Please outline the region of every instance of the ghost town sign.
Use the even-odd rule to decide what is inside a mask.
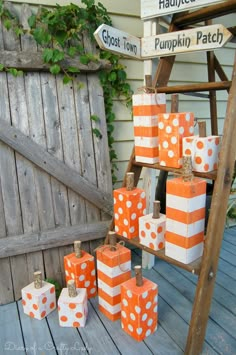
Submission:
[[[204,5],[207,6],[221,2],[224,2],[224,0],[141,0],[141,18],[143,19],[161,16],[164,15],[170,14],[182,11],[185,11],[193,9],[204,6]]]

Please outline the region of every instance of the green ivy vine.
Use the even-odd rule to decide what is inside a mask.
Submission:
[[[66,56],[79,59],[81,63],[86,65],[92,61],[96,62],[100,59],[107,59],[111,64],[111,71],[103,70],[99,72],[100,81],[103,88],[109,148],[113,183],[117,182],[115,172],[117,168],[115,161],[117,157],[116,151],[113,147],[114,139],[114,125],[115,115],[113,109],[113,102],[115,98],[121,98],[125,102],[127,106],[131,106],[131,99],[132,91],[128,83],[125,68],[120,62],[120,57],[112,53],[100,49],[96,55],[85,50],[83,40],[83,34],[87,35],[92,43],[96,43],[93,34],[97,27],[104,23],[109,25],[113,25],[105,7],[99,2],[96,6],[94,0],[80,0],[84,6],[80,7],[72,3],[64,6],[57,5],[52,9],[40,7],[37,13],[30,16],[28,22],[30,30],[23,29],[17,18],[5,7],[3,1],[0,0],[0,17],[4,26],[7,30],[11,29],[19,36],[28,32],[42,49],[42,60],[50,66],[50,71],[54,76],[60,73],[64,73],[63,80],[64,84],[70,83],[79,72],[78,68],[72,67],[62,68],[61,63]],[[22,75],[22,71],[12,68],[7,68],[0,64],[0,71],[5,70],[15,76]],[[92,131],[98,138],[102,135],[96,128]],[[95,121],[100,119],[95,115],[90,118]]]

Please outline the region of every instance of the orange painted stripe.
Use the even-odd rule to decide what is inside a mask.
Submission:
[[[121,312],[119,311],[118,313],[112,314],[106,310],[103,306],[99,305],[98,308],[106,317],[112,321],[116,321],[116,320],[120,319]]]
[[[99,279],[104,282],[109,286],[112,287],[117,286],[119,285],[125,281],[129,280],[131,277],[131,271],[128,271],[124,273],[113,278],[111,278],[104,274],[102,271],[98,270],[97,273]]]
[[[97,250],[97,260],[98,260],[110,267],[114,267],[129,261],[131,260],[131,251],[128,249],[118,244],[116,245],[117,249],[116,251],[110,251],[109,247],[107,246],[101,247],[101,248]]]
[[[135,146],[135,154],[136,156],[153,157],[157,157],[159,153],[158,147],[149,148],[145,147]]]
[[[134,136],[139,137],[157,137],[158,135],[158,127],[154,126],[150,127],[139,126],[137,127],[138,126],[134,127]]]
[[[161,113],[165,113],[166,111],[166,106],[165,104],[161,104],[159,105],[149,105],[133,106],[133,115],[136,116],[152,116]]]
[[[106,302],[113,306],[119,304],[121,301],[121,295],[119,294],[115,296],[111,296],[105,292],[100,288],[98,288],[98,293],[99,297],[103,298]]]
[[[166,216],[171,219],[175,220],[182,223],[189,224],[196,222],[205,218],[205,208],[201,208],[192,212],[186,212],[175,209],[174,208],[166,207]]]
[[[186,197],[188,198],[193,197],[207,193],[206,192],[206,181],[202,179],[195,177],[190,181],[184,182],[182,178],[175,178],[167,181],[167,193],[170,194],[182,197]]]
[[[176,245],[180,247],[188,249],[191,248],[200,243],[203,242],[204,238],[204,232],[199,233],[189,238],[186,238],[171,232],[167,231],[166,232],[166,241]]]

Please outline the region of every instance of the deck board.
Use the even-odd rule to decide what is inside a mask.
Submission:
[[[197,276],[183,269],[156,258],[154,267],[150,270],[143,270],[143,275],[159,285],[159,322],[157,331],[142,342],[136,342],[121,329],[120,321],[110,322],[98,309],[98,302],[97,298],[89,300],[89,314],[85,328],[65,328],[59,326],[57,309],[51,313],[46,319],[39,321],[24,315],[21,302],[0,306],[0,354],[6,355],[14,349],[17,354],[62,354],[75,355],[81,353],[99,355],[121,354],[126,355],[147,355],[151,354],[164,355],[178,355],[183,354],[185,347],[197,280]],[[210,315],[202,355],[213,355],[217,354],[232,355],[236,354],[236,258],[236,227],[225,230],[221,251]],[[141,249],[132,249],[132,266],[136,265],[141,263]]]

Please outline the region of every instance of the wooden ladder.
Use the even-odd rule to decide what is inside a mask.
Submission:
[[[214,186],[210,212],[206,234],[203,256],[192,263],[187,265],[181,263],[166,256],[163,250],[155,251],[139,244],[138,238],[128,240],[122,236],[117,235],[117,237],[168,262],[178,266],[198,275],[198,280],[193,307],[186,346],[185,353],[189,355],[196,355],[201,353],[207,325],[217,270],[220,251],[225,224],[227,205],[230,192],[236,153],[236,144],[231,144],[235,142],[236,130],[236,55],[234,62],[232,80],[228,79],[214,53],[215,52],[207,52],[208,82],[194,85],[172,86],[167,86],[175,60],[175,56],[165,57],[160,59],[155,76],[152,81],[152,86],[156,88],[156,92],[169,94],[174,93],[205,92],[209,92],[210,109],[211,115],[211,128],[213,136],[218,134],[217,119],[216,94],[216,90],[227,90],[229,94],[228,99],[226,115],[224,125],[220,159],[218,170],[207,173],[193,173],[197,176],[212,180],[214,181]],[[211,19],[228,14],[236,11],[236,0],[230,0],[230,1],[198,10],[193,12],[174,15],[169,28],[169,32],[186,29],[189,26],[204,21],[208,25]],[[161,166],[158,164],[146,164],[136,162],[133,149],[126,172],[134,172],[135,186],[137,186],[143,166],[160,170],[156,194],[156,198],[161,200],[161,195],[165,189],[165,185],[168,171],[175,171],[175,169]],[[216,83],[215,79],[215,73],[217,73],[221,81]],[[229,29],[235,36],[236,32],[235,28]],[[125,187],[125,177],[123,184]]]

